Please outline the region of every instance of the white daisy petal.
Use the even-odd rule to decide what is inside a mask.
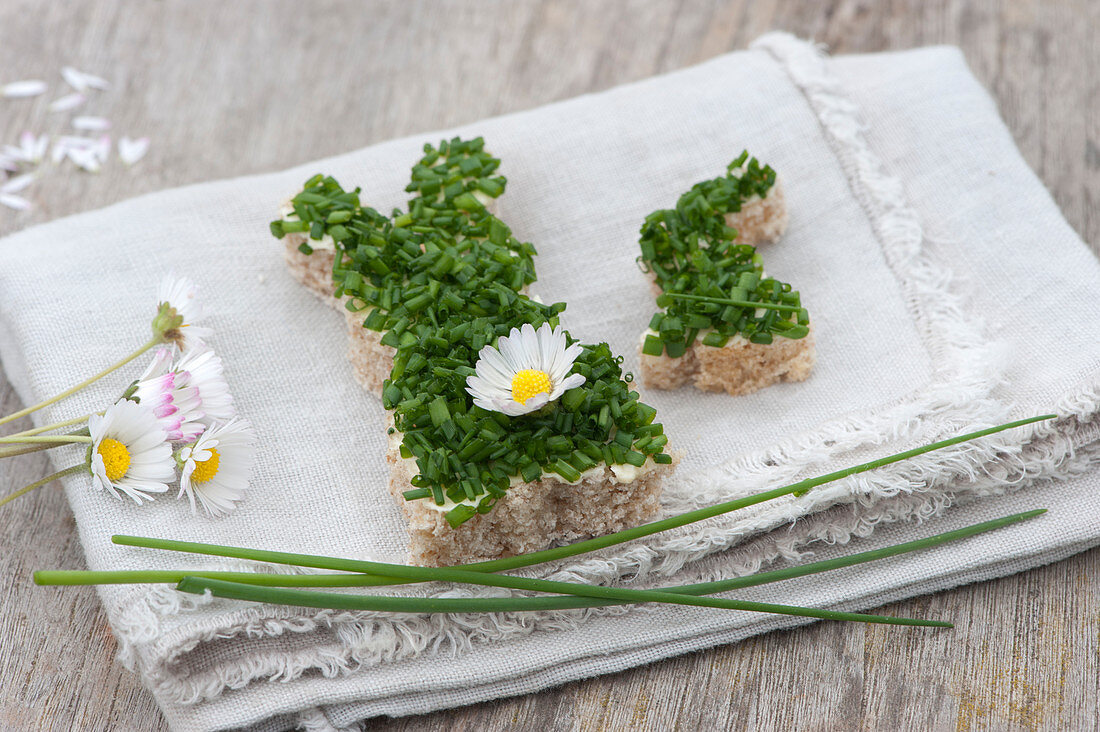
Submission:
[[[13,98],[25,98],[37,96],[43,94],[48,88],[46,82],[39,80],[23,80],[10,83],[0,86],[0,97]]]
[[[36,176],[33,174],[25,174],[9,179],[0,186],[0,193],[16,193],[23,190],[33,182]]]
[[[571,374],[562,381],[560,383],[560,388],[562,392],[581,386],[585,383],[586,379],[582,374]]]
[[[56,112],[69,111],[75,109],[80,106],[86,101],[86,97],[80,93],[70,93],[51,102],[48,108],[50,112]]]
[[[111,85],[104,79],[95,75],[80,71],[72,67],[67,66],[62,68],[61,73],[65,81],[71,86],[78,91],[84,91],[89,88],[101,90],[109,89]]]
[[[32,206],[31,202],[23,197],[12,194],[0,193],[0,205],[16,210],[29,210]]]
[[[72,162],[78,167],[88,172],[97,173],[101,170],[101,164],[99,158],[95,150],[91,148],[73,149],[68,150],[67,155]]]
[[[147,152],[149,147],[149,138],[145,137],[132,140],[127,137],[122,137],[118,142],[118,154],[121,161],[126,165],[131,166],[135,164],[143,158]]]
[[[86,116],[77,116],[72,121],[72,125],[75,129],[83,131],[104,131],[110,129],[111,125],[110,121],[102,117]]]

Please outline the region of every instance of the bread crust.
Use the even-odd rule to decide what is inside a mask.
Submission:
[[[447,523],[445,513],[430,507],[426,499],[407,501],[401,493],[412,489],[411,480],[417,469],[414,461],[401,458],[394,449],[386,456],[391,465],[389,490],[405,515],[409,527],[409,563],[424,566],[444,566],[495,559],[544,549],[550,546],[623,530],[651,519],[658,513],[663,480],[675,469],[676,455],[673,464],[653,465],[651,469],[629,483],[619,483],[605,464],[598,473],[586,474],[576,485],[563,482],[546,473],[539,481],[519,483],[511,487],[489,513],[475,516],[454,529]]]
[[[785,231],[788,223],[788,215],[783,187],[778,178],[765,199],[755,195],[742,203],[741,210],[725,215],[726,225],[736,229],[738,233],[736,243],[756,246],[777,241]]]
[[[738,335],[731,338],[725,347],[718,348],[705,345],[698,339],[677,359],[664,354],[653,356],[639,352],[642,381],[647,388],[674,389],[689,384],[701,390],[714,392],[723,391],[734,396],[745,395],[779,382],[788,381],[803,381],[810,375],[815,359],[814,333],[811,326],[809,333],[801,339],[790,339],[777,336],[771,344],[755,344]]]

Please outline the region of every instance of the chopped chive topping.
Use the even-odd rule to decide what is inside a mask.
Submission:
[[[762,259],[753,246],[736,243],[737,231],[726,224],[726,215],[738,212],[751,196],[766,197],[775,184],[776,174],[769,166],[762,166],[745,151],[728,165],[727,175],[697,184],[679,198],[675,208],[659,210],[647,216],[641,230],[639,263],[655,280],[662,292],[656,304],[664,309],[653,316],[641,352],[646,355],[680,358],[703,332],[702,343],[710,347],[724,347],[735,334],[755,343],[771,343],[775,335],[795,339],[808,335],[809,313],[801,306],[800,295],[787,284],[763,275]]]
[[[535,278],[533,245],[518,240],[506,224],[486,210],[484,202],[503,194],[507,181],[496,173],[501,161],[486,153],[482,139],[455,139],[424,147],[424,156],[412,169],[408,210],[388,217],[359,202],[359,189],[345,191],[331,176],[315,175],[292,201],[293,217],[271,223],[272,234],[279,238],[290,232],[308,232],[313,240],[329,235],[335,243],[334,282],[349,311],[362,313],[365,328],[382,332],[381,342],[395,349],[393,370],[383,386],[383,406],[393,411],[395,429],[402,433],[401,456],[415,460],[418,470],[405,499],[459,503],[445,515],[453,528],[489,509],[508,491],[513,475],[531,483],[552,472],[570,483],[599,463],[642,465],[650,455],[655,463],[669,463],[672,459],[659,452],[664,440],[660,426],[652,423],[657,411],[638,401],[618,358],[606,343],[585,345],[572,370],[585,376],[586,382],[536,412],[513,418],[475,406],[465,388],[481,349],[523,324],[556,326],[565,303],[541,304],[521,293]]]

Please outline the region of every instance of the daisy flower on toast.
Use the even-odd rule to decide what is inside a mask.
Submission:
[[[567,345],[566,333],[559,327],[553,328],[546,322],[537,331],[528,323],[519,328],[513,328],[508,335],[500,337],[496,347],[489,345],[481,349],[475,367],[475,374],[467,378],[467,390],[477,407],[514,416],[530,413],[559,398],[565,391],[582,385],[586,381],[582,374],[569,374],[582,349],[579,344]]]
[[[180,489],[178,497],[187,496],[191,504],[192,514],[196,513],[196,498],[209,515],[218,516],[231,512],[247,488],[254,456],[255,432],[246,420],[232,419],[228,422],[210,427],[192,443],[181,448],[177,454],[177,461],[181,468]]]
[[[139,504],[144,500],[153,500],[151,493],[162,493],[168,490],[167,483],[175,478],[175,464],[166,434],[151,409],[130,401],[122,400],[107,408],[103,415],[90,415],[88,427],[92,442],[89,455],[89,469],[98,488],[107,490],[120,499],[123,493]]]

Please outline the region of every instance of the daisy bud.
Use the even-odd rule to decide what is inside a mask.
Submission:
[[[194,325],[203,318],[203,310],[196,297],[198,289],[191,280],[167,275],[162,282],[158,291],[158,312],[153,321],[153,332],[165,342],[175,343],[181,350],[202,343],[202,338],[210,334],[210,329]]]

